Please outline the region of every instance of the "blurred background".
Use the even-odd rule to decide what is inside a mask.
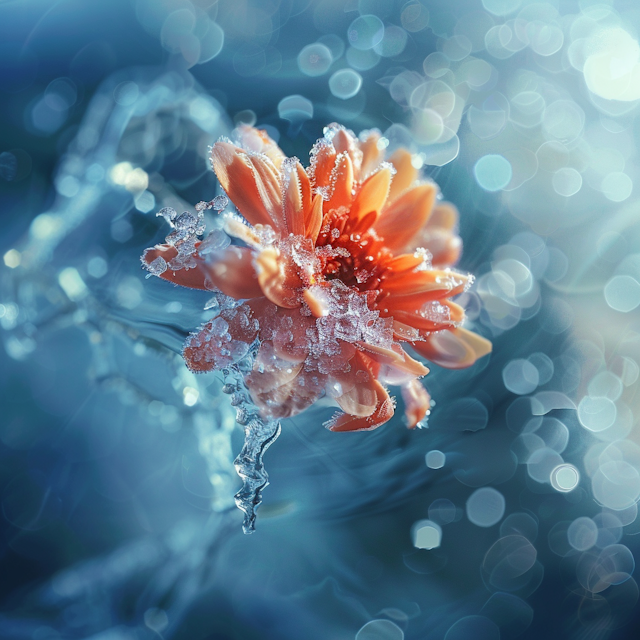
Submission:
[[[623,639],[637,637],[640,470],[640,216],[639,197],[640,8],[635,0],[94,0],[0,0],[0,337],[0,501],[0,637],[7,640],[272,639],[374,640]],[[355,130],[380,128],[389,147],[410,146],[417,164],[461,211],[460,231],[465,247],[460,266],[478,277],[465,299],[469,327],[493,339],[494,353],[466,371],[433,369],[425,381],[435,401],[428,429],[409,433],[399,417],[373,433],[333,434],[321,427],[334,410],[324,404],[283,423],[282,435],[264,457],[270,476],[255,534],[244,537],[232,498],[239,485],[232,463],[243,439],[217,374],[190,375],[178,354],[187,332],[212,315],[206,293],[176,289],[140,270],[139,255],[168,233],[154,213],[164,206],[188,209],[219,192],[207,160],[207,147],[241,123],[257,124],[306,164],[311,145],[334,120]]]

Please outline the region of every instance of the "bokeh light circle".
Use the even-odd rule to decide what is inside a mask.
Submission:
[[[556,171],[552,178],[552,184],[555,192],[559,195],[566,197],[571,197],[580,191],[583,182],[581,174],[576,169],[569,167],[564,167]]]
[[[489,527],[498,523],[502,518],[504,514],[506,505],[504,497],[500,492],[491,487],[483,487],[471,494],[466,504],[466,511],[468,519],[474,524],[481,527]]]
[[[380,18],[374,15],[364,15],[355,19],[348,28],[347,36],[352,47],[359,50],[367,50],[372,49],[382,42],[385,30],[384,24]]]
[[[313,77],[322,75],[328,71],[333,61],[332,55],[330,49],[323,44],[317,43],[305,46],[300,52],[297,59],[300,71],[306,75]]]
[[[508,185],[513,175],[512,167],[508,160],[502,156],[497,154],[489,154],[480,158],[476,163],[473,170],[476,180],[481,187],[487,191],[494,192],[502,189]]]
[[[578,486],[580,475],[576,467],[568,463],[564,463],[554,468],[551,473],[551,484],[553,488],[560,492],[571,492]]]
[[[613,425],[616,418],[617,412],[615,404],[609,399],[605,397],[599,397],[585,396],[580,402],[578,408],[578,417],[582,425],[587,429],[594,432],[598,432],[607,429]]]
[[[437,523],[431,520],[420,520],[413,525],[412,530],[412,535],[413,543],[416,548],[429,550],[440,546],[442,535],[442,529]]]
[[[632,277],[628,275],[616,275],[607,282],[604,289],[604,296],[607,303],[610,308],[621,312],[626,313],[635,309],[640,305],[640,283]]]
[[[336,97],[345,100],[353,97],[359,92],[362,85],[362,75],[351,69],[342,69],[334,73],[329,80],[329,87],[332,94]]]
[[[431,469],[439,469],[444,467],[446,460],[446,456],[442,451],[436,450],[432,450],[427,453],[425,457],[426,465]]]

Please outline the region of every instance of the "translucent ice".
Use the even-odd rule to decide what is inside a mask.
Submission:
[[[268,476],[262,460],[264,454],[268,448],[277,438],[282,430],[279,421],[266,421],[256,414],[245,426],[245,441],[240,453],[234,462],[237,473],[243,479],[243,485],[240,491],[235,496],[236,504],[245,514],[243,525],[244,534],[251,534],[255,529],[256,510],[262,500],[262,491],[268,484]]]

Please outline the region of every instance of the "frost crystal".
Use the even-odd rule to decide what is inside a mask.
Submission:
[[[166,242],[177,250],[177,254],[168,264],[168,268],[174,271],[193,268],[197,265],[194,255],[196,250],[195,245],[198,240],[198,236],[202,235],[205,229],[204,220],[202,211],[196,211],[195,215],[189,212],[184,212],[179,215],[173,208],[164,208],[156,215],[164,217],[174,230],[166,238]]]
[[[191,354],[188,360],[196,373],[201,365],[201,371],[205,369],[204,365],[212,364],[217,368],[222,369],[236,363],[248,353],[249,345],[245,340],[234,339],[229,331],[229,322],[253,336],[257,330],[257,322],[250,318],[246,308],[241,306],[235,309],[226,309],[223,316],[221,315],[206,323],[196,332],[189,335],[184,346],[184,351]]]
[[[214,197],[211,203],[213,209],[217,211],[222,211],[227,207],[229,202],[227,197],[222,195],[217,195],[219,196]]]
[[[144,259],[142,261],[143,267],[147,269],[149,273],[146,277],[148,278],[154,275],[159,276],[167,270],[167,263],[162,257],[158,257],[148,264]]]
[[[436,323],[448,322],[450,319],[450,312],[449,307],[443,305],[437,301],[431,301],[424,304],[420,310],[420,315],[427,320]]]

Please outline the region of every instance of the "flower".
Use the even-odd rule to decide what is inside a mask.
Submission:
[[[373,430],[393,417],[395,405],[385,385],[401,385],[409,428],[418,425],[429,414],[430,398],[420,380],[429,370],[404,350],[403,342],[433,363],[450,368],[468,367],[491,350],[491,342],[463,328],[464,309],[450,299],[468,288],[474,278],[451,269],[461,254],[461,239],[456,235],[457,211],[451,204],[438,201],[438,187],[432,182],[420,179],[411,154],[402,148],[384,162],[385,141],[377,131],[364,132],[358,137],[335,123],[312,148],[310,165],[306,170],[297,158],[287,158],[265,132],[245,126],[238,131],[238,144],[223,139],[213,146],[210,159],[220,184],[242,217],[224,213],[224,232],[216,229],[200,243],[197,238],[204,232],[202,210],[216,205],[200,203],[195,214],[160,211],[175,229],[164,244],[147,250],[141,259],[146,269],[166,280],[187,287],[219,291],[237,301],[189,336],[182,351],[188,367],[196,373],[230,366],[246,356],[252,344],[260,342],[252,368],[244,380],[263,418],[278,419],[298,414],[326,394],[344,411],[326,425],[333,431]]]

